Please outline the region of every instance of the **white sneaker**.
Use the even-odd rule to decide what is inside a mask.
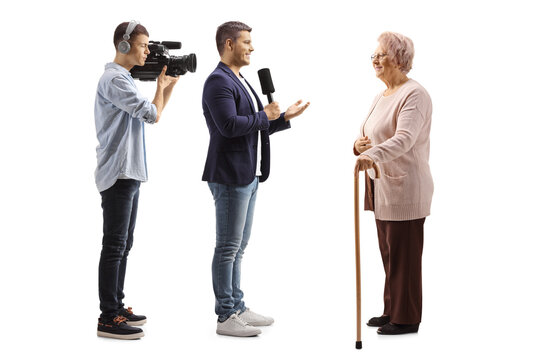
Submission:
[[[264,316],[256,313],[247,308],[244,312],[239,315],[239,318],[246,322],[248,324],[252,326],[268,326],[272,324],[273,324],[274,320],[273,318]]]
[[[220,335],[226,335],[231,336],[244,337],[255,336],[261,334],[261,330],[250,325],[240,318],[239,318],[237,314],[232,314],[227,320],[221,323],[218,321],[217,326],[216,333]]]

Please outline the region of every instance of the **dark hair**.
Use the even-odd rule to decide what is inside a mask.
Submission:
[[[221,25],[217,28],[216,37],[216,43],[219,54],[222,55],[224,51],[225,44],[227,39],[231,39],[234,43],[239,36],[241,31],[246,31],[251,32],[252,28],[245,24],[241,22],[235,21],[230,21]]]
[[[129,24],[129,22],[124,22],[120,24],[119,24],[116,29],[114,33],[114,37],[113,39],[115,48],[118,49],[118,45],[123,39],[123,37]],[[139,24],[138,24],[131,33],[130,36],[130,42],[135,37],[142,34],[143,35],[149,36],[149,34],[147,30],[143,25]]]

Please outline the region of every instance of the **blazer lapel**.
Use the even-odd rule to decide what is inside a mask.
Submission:
[[[252,87],[247,80],[245,80],[250,89],[254,96],[257,101],[258,111],[260,111],[264,110],[264,107],[256,92]]]
[[[253,112],[254,113],[256,112],[255,107],[251,99],[251,97],[247,91],[248,91],[242,83],[240,79],[235,75],[229,67],[224,64],[224,63],[220,62],[218,66],[219,67],[227,73],[237,84],[242,90],[246,98],[247,98]],[[257,95],[254,93],[256,98],[258,99]],[[247,85],[251,88],[251,86]]]

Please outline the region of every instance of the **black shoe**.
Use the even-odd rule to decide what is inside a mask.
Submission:
[[[146,323],[147,319],[146,316],[142,315],[135,315],[133,312],[131,307],[127,307],[129,308],[127,309],[122,308],[119,312],[119,315],[126,318],[127,320],[127,325],[132,326],[140,326]]]
[[[144,333],[142,329],[130,326],[126,324],[127,318],[120,316],[118,316],[113,319],[107,320],[98,319],[98,328],[97,335],[103,337],[129,340],[134,339],[138,339],[144,336]]]
[[[367,323],[367,326],[376,327],[381,327],[389,323],[390,321],[390,316],[386,315],[385,315],[378,317],[374,317],[370,319]]]
[[[410,333],[417,333],[419,328],[419,324],[415,324],[407,325],[389,323],[377,329],[377,333],[383,335],[398,335]]]

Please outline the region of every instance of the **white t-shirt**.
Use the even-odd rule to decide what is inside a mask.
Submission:
[[[260,167],[261,167],[261,141],[260,132],[258,132],[257,137],[258,135],[257,153],[256,172],[256,176],[260,176],[262,175]],[[250,95],[255,108],[256,110],[257,108],[258,104],[255,96],[250,89],[245,79],[246,78],[244,78],[240,76],[239,78],[247,91]]]

